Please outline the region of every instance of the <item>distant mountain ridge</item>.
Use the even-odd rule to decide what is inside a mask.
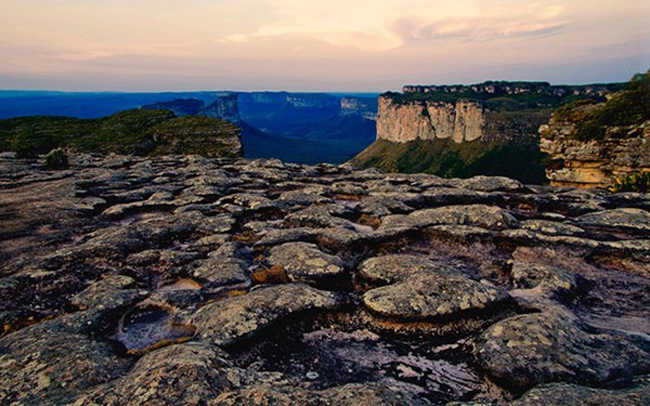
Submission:
[[[347,161],[375,140],[377,103],[375,95],[277,92],[232,92],[226,91],[166,93],[70,93],[58,92],[0,91],[0,118],[6,118],[39,115],[72,117],[85,119],[105,117],[128,109],[164,110],[173,112],[177,117],[200,116],[223,119],[234,123],[242,128],[242,140],[246,156],[252,158],[278,158],[291,162],[314,164],[320,162],[339,164]]]

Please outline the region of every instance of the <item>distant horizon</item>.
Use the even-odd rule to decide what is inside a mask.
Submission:
[[[264,89],[244,90],[222,89],[209,90],[205,89],[163,90],[81,90],[35,89],[18,88],[14,89],[4,88],[0,88],[0,92],[68,93],[116,94],[159,93],[211,93],[215,92],[234,93],[254,93],[261,92],[280,93],[284,92],[291,93],[318,94],[318,93],[335,95],[338,94],[380,94],[392,91],[395,92],[401,92],[404,86],[456,86],[454,85],[466,86],[477,85],[489,81],[521,82],[534,83],[544,82],[548,83],[552,86],[587,86],[591,85],[623,83],[628,82],[634,74],[622,80],[606,81],[597,81],[566,83],[556,83],[546,80],[504,79],[488,79],[477,82],[468,82],[428,83],[424,82],[420,83],[405,83],[398,88],[378,90],[292,90],[284,89],[274,90]],[[645,69],[635,73],[644,73],[649,69]]]
[[[487,80],[519,80],[571,84],[624,82],[650,66],[650,5],[647,0],[492,0],[458,0],[454,2],[439,0],[311,0],[188,0],[184,2],[169,0],[56,0],[0,0],[0,88],[28,90],[54,89],[67,92],[134,92],[199,91],[205,88],[302,92],[381,92],[400,89],[406,84],[480,83]]]

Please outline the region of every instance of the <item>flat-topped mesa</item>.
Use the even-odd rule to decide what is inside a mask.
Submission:
[[[604,96],[612,91],[613,86],[609,84],[596,84],[575,86],[565,85],[552,85],[547,82],[522,82],[500,81],[488,81],[480,84],[466,85],[407,85],[403,87],[402,92],[411,94],[418,93],[424,94],[429,93],[470,93],[490,95],[523,95],[527,94],[534,95],[550,95],[560,97],[571,96]]]
[[[490,81],[481,84],[469,85],[458,85],[404,86],[402,94],[389,92],[379,98],[377,139],[400,143],[418,140],[452,139],[456,143],[470,142],[480,139],[486,141],[506,141],[523,137],[538,138],[537,128],[549,119],[553,109],[571,99],[593,98],[604,100],[605,95],[620,88],[620,84],[572,86],[553,86],[546,82],[502,82]]]
[[[417,140],[451,139],[457,143],[476,140],[482,137],[485,118],[482,103],[473,101],[461,100],[454,103],[447,102],[425,101],[413,102],[402,104],[397,103],[389,96],[380,96],[379,105],[377,131],[377,139],[401,143]]]

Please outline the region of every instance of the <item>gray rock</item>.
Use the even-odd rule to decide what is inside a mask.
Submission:
[[[203,306],[192,318],[190,322],[198,327],[197,336],[204,340],[208,340],[217,345],[226,346],[251,338],[270,326],[288,317],[309,311],[326,310],[334,309],[337,305],[337,296],[331,293],[317,290],[301,284],[290,284],[273,286],[255,290],[245,295],[233,297]]]
[[[342,260],[338,257],[324,253],[318,249],[316,245],[307,243],[298,242],[284,244],[271,249],[269,258],[267,260],[271,266],[278,265],[283,267],[291,281],[317,282],[323,279],[329,279],[342,276],[345,271],[345,266]]]
[[[500,230],[518,227],[519,223],[509,212],[498,207],[482,205],[471,205],[467,206],[450,206],[433,209],[426,209],[413,212],[409,216],[418,226],[425,227],[435,225],[463,225],[476,226],[494,230]]]
[[[86,289],[73,297],[71,303],[83,309],[114,310],[130,306],[143,299],[147,296],[148,291],[140,289],[134,289],[135,282],[131,277],[120,275],[110,275],[92,284]]]
[[[467,189],[488,192],[502,191],[513,192],[519,191],[524,188],[521,183],[513,179],[496,176],[484,176],[477,176],[461,181],[461,185]]]
[[[436,263],[425,258],[412,255],[394,254],[367,259],[359,267],[357,275],[361,280],[374,285],[385,285],[394,283],[418,274],[429,274],[445,276],[458,275],[459,272],[448,266]]]
[[[97,404],[111,406],[162,405],[180,404],[185,405],[204,405],[208,401],[215,398],[223,391],[231,386],[228,377],[228,369],[233,366],[226,360],[228,354],[207,343],[193,342],[168,346],[143,356],[128,373],[121,378],[103,387],[94,390],[76,400],[74,406]]]
[[[573,225],[553,221],[543,220],[529,220],[521,223],[521,229],[529,230],[549,235],[579,236],[585,233],[585,230]]]
[[[403,406],[423,406],[431,403],[395,389],[369,384],[349,384],[320,391],[282,387],[257,385],[239,391],[223,393],[212,405],[216,406],[247,406],[266,405],[289,406],[297,405],[314,406],[375,406],[380,405]]]
[[[229,195],[219,199],[218,203],[221,204],[229,203],[244,207],[250,209],[256,209],[265,208],[271,206],[271,200],[263,196],[251,194],[239,193],[237,194]]]
[[[487,373],[500,384],[516,389],[529,388],[538,384],[559,381],[587,384],[599,384],[615,378],[634,375],[650,369],[650,345],[646,343],[639,346],[622,337],[605,334],[591,334],[583,330],[572,315],[563,310],[554,309],[541,313],[521,315],[503,320],[493,325],[482,334],[477,341],[478,360]]]
[[[518,261],[514,261],[511,273],[513,284],[516,288],[525,289],[532,289],[537,287],[552,294],[558,294],[567,295],[576,289],[578,285],[578,280],[576,276],[571,273],[555,267],[547,265],[530,263]]]
[[[583,225],[625,230],[645,234],[650,233],[650,213],[642,209],[626,208],[617,209],[602,211],[583,215],[575,219],[577,223]]]
[[[435,187],[426,190],[421,196],[424,202],[428,206],[462,205],[479,204],[485,204],[493,202],[496,200],[494,196],[484,192],[466,189],[458,188]]]
[[[279,197],[278,200],[292,206],[309,206],[315,204],[329,204],[334,202],[332,200],[324,196],[318,195],[320,194],[309,193],[302,190],[296,190],[282,193]]]
[[[125,373],[129,366],[129,361],[116,356],[109,344],[91,340],[87,336],[58,329],[47,330],[42,326],[38,325],[17,332],[0,340],[0,383],[0,404],[27,404],[34,405],[63,404],[91,387],[102,384],[118,377]]]
[[[645,376],[635,379],[635,385],[621,389],[597,389],[578,385],[562,383],[553,383],[538,386],[529,391],[523,396],[511,403],[514,406],[559,406],[572,405],[608,406],[612,405],[629,406],[645,405],[650,404],[650,377]]]
[[[354,228],[353,222],[339,216],[351,215],[352,211],[345,206],[333,204],[334,205],[314,206],[310,207],[291,214],[285,217],[285,223],[292,227],[312,227],[316,228],[331,227],[341,227]]]
[[[271,246],[296,241],[300,241],[315,242],[318,235],[318,230],[312,228],[302,227],[297,228],[287,229],[282,229],[270,231],[264,234],[260,240],[255,243],[256,246]]]
[[[508,299],[508,295],[496,289],[461,276],[444,276],[433,273],[415,274],[395,284],[370,290],[364,294],[363,299],[364,305],[374,313],[383,317],[406,321],[417,320],[458,319],[465,315],[479,312],[505,304]]]
[[[196,262],[191,274],[203,284],[203,289],[209,293],[215,293],[227,289],[241,289],[249,286],[251,282],[250,280],[249,263],[246,259],[248,254],[248,250],[240,244],[234,243],[226,243],[217,250],[209,254],[208,259]]]

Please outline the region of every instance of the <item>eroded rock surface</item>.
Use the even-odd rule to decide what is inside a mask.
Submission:
[[[0,404],[213,405],[305,405],[518,404],[580,404],[647,404],[650,349],[650,195],[524,185],[506,178],[443,179],[432,175],[385,174],[329,165],[303,166],[272,160],[220,160],[189,156],[139,157],[70,155],[68,170],[48,171],[44,161],[29,161],[0,156]]]

